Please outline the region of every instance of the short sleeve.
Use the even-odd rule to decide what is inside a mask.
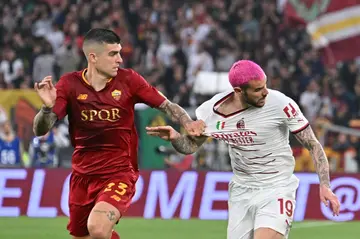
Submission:
[[[61,77],[57,84],[56,83],[55,87],[57,91],[57,95],[55,104],[53,108],[53,112],[57,115],[58,119],[59,120],[63,119],[66,116],[67,112],[68,98],[69,91],[67,81],[68,81],[66,76],[62,76],[64,77]]]
[[[195,111],[196,119],[199,120],[203,120],[205,118],[205,114],[203,104],[199,106]]]
[[[154,87],[149,84],[141,75],[132,70],[131,79],[131,86],[133,89],[134,95],[136,98],[136,103],[144,103],[154,108],[159,107],[166,99],[166,97]]]
[[[206,101],[198,107],[195,111],[196,118],[197,120],[201,120],[206,121],[206,120],[212,111],[212,105],[210,101]]]
[[[295,134],[298,133],[310,125],[308,121],[303,114],[300,109],[296,102],[290,98],[284,95],[282,95],[279,104],[281,107],[281,114],[287,126],[291,132]]]

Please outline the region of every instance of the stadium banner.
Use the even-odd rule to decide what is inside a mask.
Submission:
[[[136,186],[137,190],[130,208],[125,215],[131,217],[141,217],[149,219],[159,217],[165,219],[177,218],[184,219],[195,218],[211,220],[227,220],[227,201],[228,197],[227,186],[232,176],[232,172],[198,171],[187,171],[181,172],[169,170],[170,171],[142,171]],[[69,182],[71,173],[70,169],[0,169],[0,217],[17,217],[23,215],[30,217],[46,217],[69,216],[68,202]],[[318,189],[318,176],[313,173],[299,173],[295,175],[301,180],[297,193],[297,199],[294,221],[313,220],[334,220],[339,221],[360,220],[360,174],[337,174],[332,176],[331,185],[333,190],[341,201],[341,209],[339,217],[333,217],[329,208],[320,203]]]
[[[140,168],[145,169],[164,169],[165,167],[164,160],[167,155],[160,152],[159,147],[171,147],[171,143],[160,138],[147,135],[146,130],[146,126],[159,126],[172,125],[175,129],[179,129],[165,114],[156,109],[150,108],[146,108],[136,111],[137,129],[139,136],[140,147],[139,150],[139,162]]]
[[[351,60],[356,58],[360,54],[360,50],[357,46],[360,39],[360,18],[359,14],[360,8],[360,4],[359,0],[350,0],[344,1],[336,0],[287,0],[284,11],[286,22],[292,25],[306,25],[307,31],[311,37],[313,46],[316,48],[321,50],[324,57],[324,63],[328,65],[333,65],[340,61]]]
[[[40,98],[34,90],[30,89],[26,90],[27,89],[15,90],[0,90],[0,110],[6,114],[7,119],[11,120],[16,125],[18,136],[21,138],[25,145],[30,141],[33,136],[32,127],[33,120],[38,111],[41,107],[42,103]]]

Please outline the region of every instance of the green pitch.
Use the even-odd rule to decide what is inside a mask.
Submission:
[[[116,228],[122,239],[185,239],[226,239],[226,221],[179,220],[148,220],[136,218],[124,218]],[[71,239],[66,230],[67,218],[43,219],[39,219],[23,217],[17,218],[0,218],[0,239]],[[290,239],[337,239],[341,238],[348,239],[358,239],[360,230],[360,222],[355,222],[337,223],[326,221],[305,221],[307,222],[294,223],[290,235]]]

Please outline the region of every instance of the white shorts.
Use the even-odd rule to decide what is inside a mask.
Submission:
[[[229,209],[229,213],[227,235],[227,239],[253,239],[254,231],[259,228],[270,228],[282,234],[287,238],[290,230],[293,219],[293,215],[295,210],[295,195],[297,187],[292,186],[286,187],[278,187],[266,189],[250,188],[244,187],[233,181],[231,181],[229,185],[229,199],[228,203]]]

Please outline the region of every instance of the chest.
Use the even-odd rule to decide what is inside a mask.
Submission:
[[[210,116],[206,121],[207,128],[206,129],[206,134],[215,138],[234,138],[251,137],[259,139],[271,138],[275,134],[281,129],[282,123],[281,119],[271,112],[260,112],[256,110],[246,110],[235,115],[228,117],[224,117],[219,115],[215,113]]]
[[[19,141],[16,139],[12,139],[14,140],[1,140],[0,143],[0,150],[15,150],[19,148]]]
[[[97,92],[87,87],[81,87],[74,89],[72,102],[71,107],[71,111],[75,119],[76,120],[89,123],[105,123],[107,122],[114,123],[122,121],[132,115],[134,106],[133,99],[129,91],[125,86],[119,85],[115,85],[104,89],[104,90]]]

